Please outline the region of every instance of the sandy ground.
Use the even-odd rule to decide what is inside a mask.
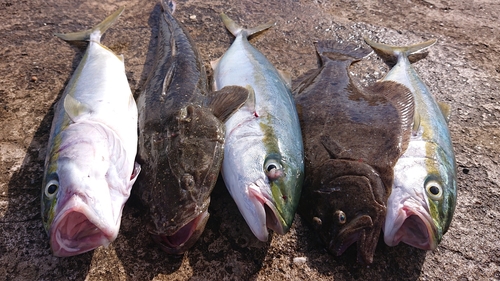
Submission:
[[[494,280],[500,279],[500,175],[499,171],[500,105],[499,91],[500,81],[500,4],[497,0],[455,1],[422,0],[312,1],[301,0],[241,1],[234,0],[178,1],[177,18],[182,20],[196,42],[208,69],[210,61],[220,57],[233,40],[220,21],[218,13],[225,12],[244,26],[253,26],[274,19],[277,25],[250,40],[280,69],[290,71],[293,78],[318,65],[312,42],[324,39],[344,40],[362,44],[363,35],[390,44],[407,44],[437,38],[439,42],[430,49],[430,56],[414,65],[438,100],[450,103],[452,110],[450,126],[458,164],[458,203],[452,225],[437,250],[428,253],[402,244],[391,248],[379,242],[372,266],[357,265],[355,247],[338,258],[328,254],[317,240],[314,233],[297,216],[290,232],[286,236],[273,235],[269,243],[258,242],[252,235],[224,187],[217,186],[212,196],[211,216],[204,234],[191,250],[181,257],[170,257],[157,248],[143,228],[144,213],[133,197],[125,206],[120,234],[112,246],[69,258],[52,257],[40,217],[40,193],[44,160],[54,105],[82,56],[83,50],[71,46],[53,36],[54,32],[76,31],[92,26],[122,5],[128,7],[115,26],[106,33],[103,43],[124,56],[130,85],[134,94],[138,93],[150,68],[154,50],[159,7],[155,1],[128,0],[110,1],[0,0],[0,174],[0,279],[5,280]],[[351,69],[362,83],[370,83],[387,73],[387,67],[373,54]]]

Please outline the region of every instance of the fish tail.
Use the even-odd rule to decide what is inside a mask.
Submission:
[[[331,40],[322,40],[324,41],[319,41],[315,44],[317,53],[322,57],[324,56],[333,59],[346,59],[350,58],[353,61],[358,61],[362,59],[372,53],[372,51],[366,48],[361,48],[351,43],[343,43]]]
[[[62,34],[60,33],[55,33],[55,35],[62,39],[66,41],[91,41],[100,42],[101,35],[114,23],[121,14],[125,8],[121,6],[119,9],[105,19],[100,23],[94,27],[90,29],[82,31]]]
[[[416,62],[424,58],[429,54],[424,50],[433,45],[438,41],[433,39],[423,42],[407,46],[394,46],[380,43],[372,41],[365,37],[364,39],[366,43],[372,47],[377,54],[383,59],[385,63],[392,67],[397,63],[399,57],[403,56],[408,58],[411,63]]]
[[[161,0],[161,3],[163,11],[168,11],[172,14],[174,14],[176,6],[176,2],[172,0]]]
[[[221,18],[223,22],[226,27],[234,36],[238,36],[242,32],[245,37],[248,37],[252,35],[267,29],[275,25],[275,22],[269,22],[265,23],[253,28],[249,29],[245,29],[240,26],[225,14],[221,12]]]

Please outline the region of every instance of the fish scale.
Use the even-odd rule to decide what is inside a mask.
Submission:
[[[225,122],[226,130],[226,143],[222,171],[222,175],[227,188],[254,235],[261,241],[268,241],[268,227],[280,235],[286,233],[291,226],[300,196],[303,178],[303,148],[299,120],[289,85],[287,75],[280,72],[268,61],[266,57],[248,42],[247,37],[270,27],[273,23],[263,24],[251,29],[244,29],[222,13],[222,19],[225,25],[236,38],[230,47],[221,58],[212,63],[214,74],[214,89],[220,89],[225,86],[236,85],[248,88],[251,92],[250,98],[244,106]]]
[[[437,40],[432,40],[408,46],[394,46],[378,43],[365,38],[365,40],[375,51],[392,68],[382,80],[402,83],[412,91],[415,101],[415,115],[412,135],[407,149],[398,161],[394,168],[395,172],[393,191],[388,200],[388,208],[387,217],[384,228],[384,240],[390,247],[402,242],[427,251],[435,249],[448,229],[452,219],[456,203],[456,162],[451,138],[447,122],[449,115],[449,107],[445,104],[437,102],[425,83],[421,80],[411,64],[427,56],[425,49],[435,44]]]
[[[55,35],[67,41],[90,41],[87,50],[56,105],[48,146],[42,190],[42,217],[44,226],[49,236],[53,255],[62,257],[77,255],[111,243],[116,237],[120,228],[122,210],[141,167],[134,161],[137,147],[137,108],[126,78],[123,57],[117,55],[100,43],[100,37],[114,22],[123,11],[121,8],[92,29],[80,32]]]
[[[171,254],[181,254],[192,246],[201,235],[209,217],[208,209],[210,202],[210,196],[220,171],[223,154],[225,128],[223,121],[245,102],[248,96],[248,91],[240,87],[227,87],[215,93],[208,90],[206,73],[198,51],[191,37],[182,25],[173,15],[175,5],[173,1],[160,0],[162,11],[158,20],[159,28],[157,47],[153,66],[144,87],[138,97],[139,125],[138,162],[144,167],[133,191],[148,210],[149,224],[147,228],[161,249]]]

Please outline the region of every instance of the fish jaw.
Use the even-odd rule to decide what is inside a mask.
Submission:
[[[257,215],[252,219],[247,220],[252,231],[257,238],[262,241],[267,241],[268,235],[267,228],[271,229],[281,235],[285,234],[290,227],[286,225],[285,221],[276,207],[271,198],[262,191],[270,189],[270,185],[265,183],[264,180],[260,180],[255,183],[250,184],[247,188],[249,197],[256,211]]]
[[[54,220],[50,232],[50,243],[54,256],[63,257],[73,256],[90,251],[100,246],[108,246],[117,236],[120,224],[120,220],[114,220],[104,219],[99,216],[100,212],[90,207],[85,201],[82,195],[74,194],[64,205],[62,210]]]
[[[203,232],[209,217],[208,211],[204,211],[199,215],[182,227],[175,233],[173,235],[169,235],[152,232],[152,236],[154,241],[160,246],[160,248],[169,254],[179,255],[184,253],[188,249],[194,245],[199,238]]]
[[[380,232],[380,228],[373,225],[375,223],[369,215],[361,215],[349,222],[349,224],[339,232],[336,239],[332,239],[329,246],[331,252],[332,252],[339,256],[350,246],[355,243],[357,243],[357,257],[358,261],[367,264],[371,264],[373,261],[373,257]]]
[[[237,127],[226,139],[222,173],[226,187],[237,205],[239,210],[253,233],[261,241],[266,242],[268,238],[268,227],[279,234],[285,234],[289,229],[293,220],[299,196],[302,183],[302,175],[301,170],[294,167],[292,161],[280,161],[283,168],[283,176],[273,181],[266,175],[264,167],[268,156],[260,131],[250,129],[260,125],[254,121],[247,121],[246,126]],[[278,158],[276,154],[270,154]],[[241,114],[237,112],[235,116]]]
[[[263,172],[262,178],[248,184],[241,182],[235,184],[228,180],[227,172],[224,179],[228,188],[242,215],[253,233],[259,240],[264,242],[268,241],[268,228],[281,235],[285,234],[289,229],[291,225],[291,220],[286,219],[287,206],[290,204],[278,202],[274,197],[271,191],[271,184],[265,177]]]
[[[434,250],[437,246],[436,231],[432,226],[431,219],[424,210],[424,213],[421,210],[406,206],[401,209],[397,222],[401,224],[400,228],[394,227],[392,229],[397,231],[384,236],[385,243],[390,246],[394,246],[402,242],[414,247],[425,250]]]
[[[434,250],[437,246],[442,238],[444,225],[449,221],[447,212],[438,211],[430,212],[434,204],[442,204],[435,209],[444,209],[443,200],[432,201],[424,187],[429,179],[434,179],[440,182],[443,188],[443,196],[446,200],[450,195],[451,188],[447,187],[447,181],[443,180],[447,174],[445,170],[436,174],[440,167],[446,167],[435,161],[439,154],[429,155],[424,154],[425,150],[424,142],[414,141],[410,143],[408,149],[398,161],[395,167],[395,175],[393,188],[387,203],[388,209],[384,229],[384,239],[387,245],[392,246],[396,246],[399,242],[403,242],[414,247],[425,250]]]
[[[124,205],[130,194],[130,190],[140,171],[140,166],[133,162],[127,151],[123,148],[117,135],[106,127],[97,123],[87,123],[83,122],[71,125],[61,132],[61,142],[51,152],[43,186],[50,185],[50,182],[57,182],[58,187],[57,192],[49,196],[42,190],[42,214],[44,225],[49,236],[54,255],[63,257],[77,255],[91,250],[102,245],[107,246],[116,238],[120,225],[121,216]]]
[[[416,197],[411,197],[402,200],[399,208],[395,209],[389,208],[384,228],[384,241],[389,246],[395,246],[402,242],[417,248],[425,250],[432,250],[436,249],[439,242],[438,236],[438,232],[435,226],[434,221],[431,217],[424,201],[417,200]]]

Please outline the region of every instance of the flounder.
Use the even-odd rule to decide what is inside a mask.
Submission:
[[[404,86],[395,82],[377,82],[366,88],[359,88],[349,73],[349,65],[368,55],[371,51],[348,44],[343,44],[332,41],[320,41],[315,45],[321,60],[321,67],[304,75],[294,90],[296,103],[299,110],[305,150],[305,164],[306,174],[299,212],[315,230],[329,251],[336,255],[340,255],[353,243],[357,244],[358,261],[368,264],[372,262],[374,253],[386,214],[386,204],[393,182],[393,166],[404,151],[409,140],[414,109],[411,92]]]
[[[161,0],[162,12],[160,16],[158,42],[154,65],[143,90],[138,97],[139,119],[139,138],[138,161],[143,166],[143,171],[137,182],[136,193],[148,209],[151,221],[149,232],[164,251],[171,254],[181,254],[195,243],[202,233],[209,216],[208,209],[210,201],[210,196],[220,171],[224,148],[225,120],[248,99],[248,91],[241,87],[227,87],[216,93],[208,91],[206,72],[196,46],[186,30],[172,14],[175,8],[175,3],[171,1]]]

